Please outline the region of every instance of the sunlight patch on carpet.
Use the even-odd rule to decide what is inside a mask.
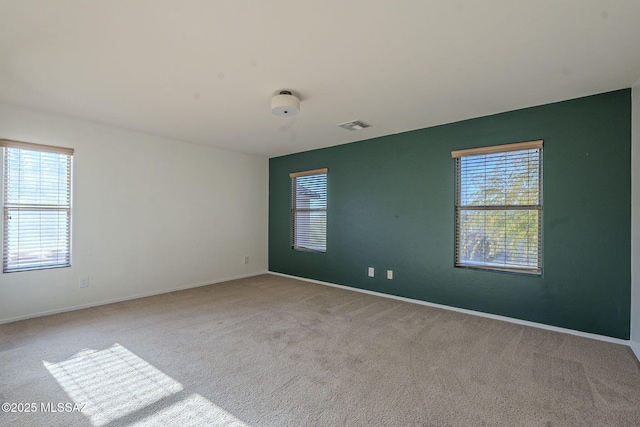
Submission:
[[[198,394],[191,394],[184,398],[168,399],[168,403],[159,405],[159,409],[151,410],[147,409],[150,405],[173,396],[184,390],[182,385],[121,345],[116,343],[104,350],[84,349],[65,361],[55,363],[42,361],[46,368],[74,402],[85,405],[84,413],[95,427],[101,427],[124,417],[133,417],[131,425],[162,425],[168,420],[182,420],[181,425],[246,426],[241,421]]]
[[[171,405],[154,412],[146,418],[137,422],[130,424],[131,427],[164,427],[168,425],[187,426],[243,427],[249,426],[238,419],[199,394],[193,394]]]

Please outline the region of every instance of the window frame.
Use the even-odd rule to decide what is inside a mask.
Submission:
[[[290,241],[291,249],[301,251],[321,253],[326,253],[327,249],[327,209],[328,205],[327,201],[328,195],[328,168],[315,169],[292,173],[288,174],[291,180],[291,232]],[[316,176],[319,175],[324,175],[324,206],[319,208],[298,208],[298,200],[297,179],[307,177]],[[306,212],[313,213],[324,212],[324,223],[322,240],[324,246],[301,245],[297,234],[301,227],[298,226],[297,220],[299,212]],[[310,235],[303,239],[307,244],[311,240]],[[321,194],[320,198],[323,198]]]
[[[456,160],[455,193],[455,256],[454,266],[464,268],[507,272],[538,276],[542,276],[543,260],[543,232],[542,228],[543,214],[543,139],[525,142],[499,145],[452,151],[451,156]],[[514,263],[508,263],[506,256],[504,262],[495,262],[484,260],[471,262],[461,259],[462,244],[461,239],[461,213],[466,210],[473,211],[522,211],[537,212],[537,244],[533,247],[538,251],[535,255],[535,268],[532,264],[518,266]],[[506,153],[537,150],[537,191],[533,193],[537,195],[537,203],[530,204],[518,203],[508,204],[506,200],[503,204],[489,204],[485,205],[471,204],[463,205],[461,201],[461,194],[463,184],[461,174],[461,159],[465,157]],[[532,246],[527,244],[524,252],[529,258],[528,251]],[[482,189],[486,188],[486,181],[482,182]]]
[[[2,218],[0,230],[0,238],[2,242],[2,274],[72,267],[72,206],[73,158],[74,150],[69,148],[30,143],[19,141],[0,139],[0,203],[2,211]],[[56,203],[43,203],[15,201],[9,204],[8,185],[9,180],[8,155],[8,149],[13,149],[66,156],[65,172],[61,175],[65,178],[53,187],[60,191],[66,192],[65,201]],[[52,240],[57,244],[62,243],[62,256],[57,255],[49,260],[41,255],[35,262],[27,263],[18,256],[18,260],[10,263],[9,226],[10,212],[31,212],[50,213],[55,212],[62,213],[64,236],[63,240],[59,238]],[[40,180],[44,177],[51,177],[42,174],[39,168],[37,174],[32,174]],[[20,180],[23,176],[23,164],[19,162]],[[38,191],[47,191],[45,187],[37,186]],[[39,249],[54,247],[46,244]],[[19,239],[24,239],[23,235],[18,234]],[[37,226],[44,222],[40,219]]]

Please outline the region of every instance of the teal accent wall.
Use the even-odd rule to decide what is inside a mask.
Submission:
[[[629,340],[630,317],[631,195],[631,89],[617,91],[337,146],[270,159],[269,186],[269,269],[273,271],[338,284]],[[454,267],[454,203],[455,163],[450,154],[451,150],[534,140],[544,139],[543,206],[543,275],[536,276],[458,268]],[[327,253],[302,252],[291,249],[290,186],[289,172],[328,167]],[[366,277],[369,266],[376,268],[375,278]],[[386,269],[394,270],[394,280],[386,280]]]

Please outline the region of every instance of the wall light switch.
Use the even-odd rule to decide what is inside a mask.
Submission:
[[[387,279],[392,280],[393,278],[393,271],[391,270],[387,270]]]
[[[374,269],[373,267],[369,267],[368,270],[368,276],[370,277],[374,277],[375,271],[374,273]]]

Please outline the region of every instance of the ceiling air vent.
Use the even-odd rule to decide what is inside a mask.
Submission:
[[[360,120],[356,120],[348,122],[341,124],[337,125],[339,126],[350,131],[354,131],[361,130],[366,128],[371,127],[371,125]]]

